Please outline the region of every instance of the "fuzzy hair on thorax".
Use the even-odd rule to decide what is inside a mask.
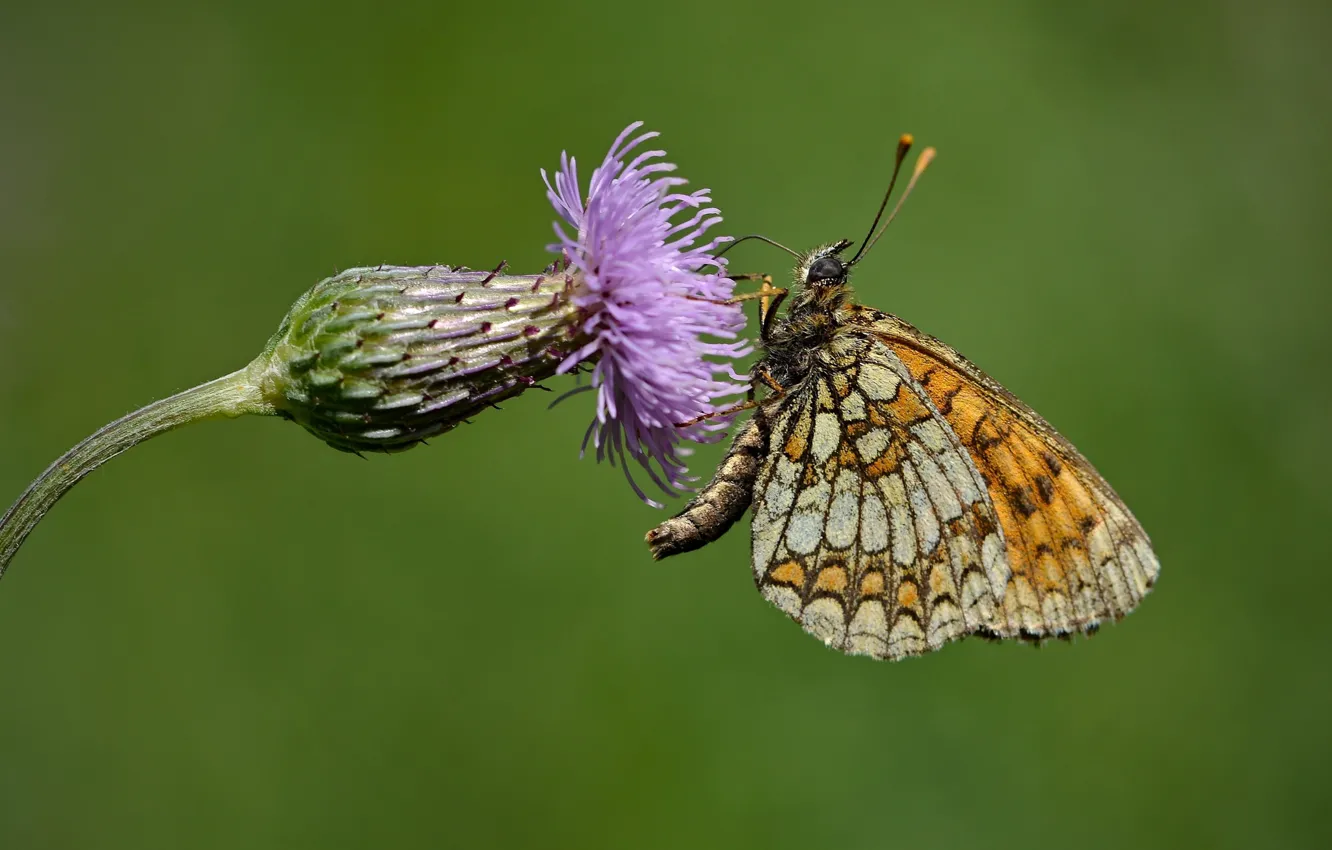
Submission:
[[[847,321],[846,306],[850,301],[851,289],[847,274],[831,280],[809,281],[810,269],[818,259],[838,256],[847,246],[845,240],[816,248],[804,255],[794,269],[790,297],[785,315],[775,317],[763,342],[765,353],[760,364],[780,386],[791,387],[801,382],[813,368],[818,350],[827,345]]]

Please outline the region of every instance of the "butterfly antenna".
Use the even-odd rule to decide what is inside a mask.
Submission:
[[[855,255],[856,260],[870,249],[874,248],[874,244],[897,216],[902,206],[911,195],[911,189],[915,189],[915,183],[934,160],[934,148],[925,148],[916,159],[915,168],[911,168],[911,180],[907,180],[907,188],[902,190],[902,194],[879,230]],[[897,151],[902,151],[900,144]]]
[[[848,265],[852,265],[862,257],[886,209],[899,175],[904,160],[914,141],[912,134],[903,134],[899,139],[896,152],[894,168],[888,189],[885,193],[882,203],[860,249]]]
[[[717,252],[715,256],[719,257],[724,255],[737,245],[748,240],[757,240],[778,248],[798,259],[802,256],[792,249],[773,240],[758,234],[752,234],[736,239]]]

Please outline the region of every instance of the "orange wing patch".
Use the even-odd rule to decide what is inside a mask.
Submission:
[[[874,327],[926,392],[960,439],[984,479],[1003,531],[1012,575],[1003,602],[1007,633],[1055,634],[1088,629],[1107,617],[1119,618],[1135,607],[1152,586],[1160,567],[1144,532],[1109,486],[1082,456],[1043,420],[953,350],[893,317],[877,314]]]

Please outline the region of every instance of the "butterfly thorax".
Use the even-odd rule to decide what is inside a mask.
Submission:
[[[791,303],[785,315],[774,320],[764,339],[765,355],[760,365],[782,387],[792,387],[803,381],[816,366],[819,351],[827,346],[847,325],[850,316],[847,310],[851,292],[844,274],[836,280],[807,280],[810,264],[820,257],[832,255],[836,246],[826,246],[811,253],[796,270],[797,278]]]

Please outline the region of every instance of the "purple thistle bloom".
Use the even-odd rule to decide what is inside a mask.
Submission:
[[[733,295],[734,282],[724,274],[726,261],[713,253],[731,237],[716,237],[699,245],[706,231],[721,221],[707,189],[685,194],[673,190],[688,181],[668,174],[676,167],[660,160],[664,151],[644,150],[626,164],[628,155],[657,133],[645,133],[629,138],[642,124],[636,121],[619,135],[600,167],[592,172],[586,203],[581,197],[575,160],[563,154],[553,187],[544,169],[542,175],[555,211],[576,231],[572,236],[556,221],[556,245],[575,269],[573,301],[579,311],[581,336],[588,342],[565,358],[559,370],[566,373],[584,361],[595,362],[590,386],[597,391],[597,411],[582,444],[594,441],[598,459],[618,457],[633,488],[644,501],[658,507],[633,480],[625,460],[626,454],[643,467],[660,489],[670,495],[690,488],[681,441],[715,442],[730,423],[722,416],[681,428],[676,425],[720,410],[715,402],[747,391],[749,379],[736,373],[733,361],[752,352],[752,346],[736,337],[746,321],[739,305],[721,303]]]

